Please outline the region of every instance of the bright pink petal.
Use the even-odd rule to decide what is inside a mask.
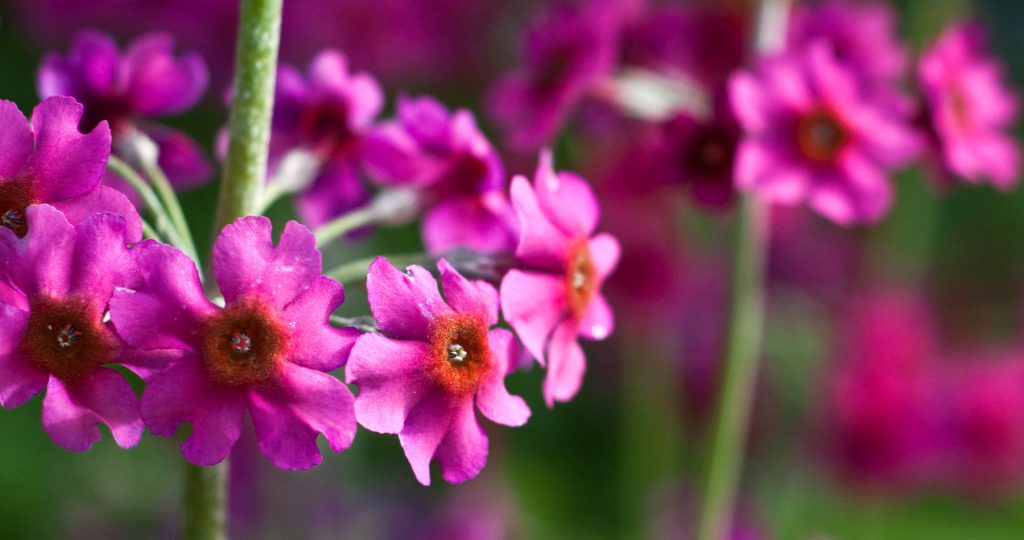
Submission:
[[[593,340],[605,340],[614,330],[614,314],[612,309],[603,295],[597,292],[591,299],[578,323],[579,329],[579,335],[585,338]]]
[[[67,59],[54,55],[48,56],[40,70],[38,81],[38,89],[41,97],[46,98],[53,96],[74,96],[86,94],[104,94],[116,91],[116,86],[120,62],[117,44],[109,35],[97,31],[85,30],[75,34]]]
[[[369,430],[380,433],[400,433],[410,412],[432,389],[423,374],[430,352],[428,343],[416,341],[394,340],[375,333],[360,336],[353,350],[346,371],[346,382],[357,386],[359,390],[355,403],[355,413],[359,423]]]
[[[535,266],[559,270],[563,268],[568,255],[568,244],[572,239],[565,235],[548,217],[541,208],[533,188],[524,177],[515,177],[511,185],[511,200],[519,222],[520,236],[516,251],[516,257],[525,263]]]
[[[399,436],[400,443],[418,481],[424,485],[430,485],[430,463],[450,428],[453,418],[457,414],[458,406],[451,403],[447,395],[442,392],[426,395],[411,411]],[[464,407],[472,407],[472,399],[460,404]]]
[[[503,279],[500,291],[502,310],[505,318],[516,332],[529,352],[543,365],[546,360],[544,352],[548,340],[556,325],[569,315],[569,304],[563,276],[511,270]]]
[[[745,72],[737,72],[731,76],[728,82],[728,93],[731,110],[743,127],[749,132],[757,133],[769,130],[775,120],[775,115],[771,114],[777,105],[773,103],[760,82],[752,74]]]
[[[553,168],[551,151],[542,152],[541,161],[535,174],[534,185],[537,200],[545,215],[569,238],[576,238],[591,235],[595,229],[600,216],[600,209],[595,195],[588,182],[575,174],[564,172],[556,173]]]
[[[34,142],[31,128],[27,119],[13,102],[0,99],[0,182],[17,177],[27,163],[33,151]]]
[[[278,468],[289,470],[305,470],[320,464],[322,457],[317,444],[318,434],[324,434],[334,452],[340,452],[350,446],[356,433],[356,419],[353,408],[353,395],[343,383],[331,375],[285,362],[279,373],[276,385],[265,388],[255,388],[249,392],[249,405],[261,451]]]
[[[299,294],[322,274],[322,257],[316,246],[315,238],[308,228],[293,221],[288,222],[277,246],[273,245],[271,221],[263,216],[250,216],[237,220],[224,228],[218,237],[213,250],[213,269],[226,301],[230,304],[251,296],[267,301],[275,310],[279,310],[297,298]]]
[[[135,243],[141,241],[143,235],[141,219],[135,206],[124,194],[117,190],[103,185],[101,185],[85,196],[51,203],[54,207],[63,212],[67,220],[73,225],[77,225],[92,215],[99,213],[110,213],[118,215],[126,219],[125,240],[130,243]]]
[[[590,258],[593,265],[599,282],[602,283],[608,278],[618,265],[621,255],[621,247],[617,239],[611,235],[604,232],[593,237],[589,243]]]
[[[102,301],[102,311],[106,311],[106,304],[116,286],[125,284],[129,276],[137,272],[134,267],[135,258],[133,254],[129,254],[125,241],[125,220],[121,217],[113,214],[105,213],[94,215],[79,225],[77,238],[72,265],[71,291]]]
[[[11,306],[0,304],[0,374],[0,406],[11,408],[18,407],[44,389],[50,376],[33,366],[16,352],[17,347],[20,342],[29,314]]]
[[[195,105],[206,90],[208,79],[207,67],[199,54],[193,53],[178,59],[174,57],[174,38],[168,33],[150,33],[134,41],[125,53],[124,62],[128,86],[127,95],[137,113],[146,116],[157,116],[181,113]]]
[[[98,185],[104,173],[111,148],[111,131],[106,121],[100,123],[88,134],[79,133],[79,122],[83,113],[83,106],[72,98],[59,96],[45,99],[34,109],[31,120],[36,142],[35,152],[30,161],[31,178],[35,197],[44,202],[64,200],[88,194]]]
[[[486,194],[479,197],[462,197],[446,200],[433,206],[424,216],[422,224],[422,238],[429,254],[443,254],[457,248],[466,248],[486,253],[513,251],[517,241],[516,235],[515,216],[508,202],[493,204],[485,198],[492,198],[491,194]],[[505,194],[493,193],[503,198]]]
[[[450,307],[460,313],[474,313],[483,315],[488,327],[495,325],[498,321],[499,302],[497,290],[487,282],[479,280],[470,281],[464,277],[442,257],[438,263],[445,299]]]
[[[452,414],[450,427],[437,449],[435,455],[440,464],[443,478],[450,483],[460,483],[477,476],[486,464],[488,452],[488,438],[477,420],[472,402],[471,401],[456,408]]]
[[[543,385],[544,398],[549,408],[553,406],[555,402],[568,402],[577,394],[582,384],[586,367],[586,360],[582,349],[577,340],[577,329],[575,321],[565,320],[553,332],[549,348],[547,373]]]
[[[29,298],[39,295],[63,296],[68,292],[71,282],[72,260],[76,238],[74,229],[61,212],[48,205],[32,205],[25,211],[29,230],[24,238],[19,238],[9,229],[0,226],[0,280],[5,280],[13,285]]]
[[[523,398],[509,394],[504,383],[505,376],[514,370],[519,358],[518,345],[513,334],[505,329],[494,329],[489,332],[489,344],[494,364],[486,380],[476,395],[476,403],[482,414],[492,421],[503,425],[517,427],[525,424],[531,415],[530,410]]]
[[[68,385],[51,376],[42,408],[42,421],[45,429],[55,443],[69,450],[79,452],[88,450],[101,437],[98,425],[101,421],[109,427],[116,443],[123,448],[134,447],[141,438],[144,428],[140,415],[138,399],[129,383],[117,372],[108,368],[100,368],[84,382]]]
[[[343,285],[332,279],[320,276],[279,314],[281,319],[292,330],[289,360],[301,366],[322,371],[331,371],[345,364],[359,334],[358,330],[351,328],[337,329],[328,323],[330,314],[345,301]]]
[[[370,306],[378,325],[386,335],[402,339],[418,339],[425,340],[428,336],[432,321],[437,317],[451,314],[452,310],[442,298],[438,289],[436,280],[428,271],[418,265],[410,266],[405,274],[398,270],[382,257],[378,257],[370,266],[367,278],[367,289]]]

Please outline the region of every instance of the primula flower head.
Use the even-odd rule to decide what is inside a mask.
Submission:
[[[110,36],[97,31],[88,30],[77,33],[67,56],[50,53],[45,57],[38,73],[38,90],[41,97],[64,95],[74,97],[85,105],[82,127],[89,130],[105,120],[109,123],[116,139],[140,130],[157,143],[159,150],[159,164],[173,184],[180,188],[195,185],[212,178],[213,169],[197,143],[184,133],[145,119],[181,114],[192,107],[203,97],[208,81],[206,65],[198,53],[189,53],[180,58],[174,56],[174,40],[169,34],[153,33],[142,36],[130,44],[123,54]],[[104,182],[132,196],[134,192],[116,176],[108,175]]]
[[[417,480],[428,486],[430,482],[430,461],[437,458],[445,481],[456,483],[475,477],[485,466],[489,442],[477,419],[475,409],[497,424],[523,426],[531,413],[522,398],[508,394],[503,379],[517,365],[518,347],[512,332],[492,327],[498,322],[498,292],[486,282],[467,280],[443,259],[438,264],[444,291],[443,299],[433,276],[421,266],[410,266],[405,274],[380,257],[370,267],[367,282],[368,300],[381,332],[362,335],[354,347],[347,371],[347,382],[360,387],[355,406],[359,423],[374,432],[397,434]]]
[[[512,250],[515,242],[515,218],[504,192],[505,186],[504,170],[497,152],[479,129],[471,111],[462,109],[452,112],[432,97],[400,98],[397,107],[397,120],[380,123],[372,132],[366,142],[366,165],[372,176],[384,185],[417,189],[430,207],[423,220],[423,238],[429,253],[443,253],[458,246],[489,252]]]
[[[123,376],[104,364],[125,363],[140,371],[155,367],[163,354],[140,355],[130,350],[103,319],[115,287],[128,285],[135,276],[134,253],[125,244],[126,221],[121,217],[110,213],[96,214],[73,227],[61,212],[48,205],[32,205],[25,211],[29,230],[21,239],[9,229],[0,228],[0,374],[0,403],[5,409],[19,406],[45,388],[42,410],[43,426],[54,442],[72,451],[87,451],[100,437],[98,422],[107,424],[117,444],[125,449],[138,443],[143,431],[137,396]]]
[[[1018,181],[1021,165],[1020,151],[1009,130],[1018,117],[1018,97],[1003,84],[1004,67],[987,53],[987,35],[979,24],[961,23],[946,30],[932,48],[923,56],[918,67],[918,77],[924,92],[926,108],[926,124],[941,172],[945,177],[957,177],[971,183],[978,183],[987,178],[1000,189],[1011,189]]]
[[[540,362],[548,367],[543,391],[548,405],[573,398],[581,386],[585,368],[585,356],[576,338],[602,340],[612,333],[614,325],[613,312],[601,292],[601,286],[617,265],[620,254],[619,241],[607,234],[594,235],[600,212],[594,193],[585,180],[571,173],[553,171],[550,152],[544,152],[532,186],[524,177],[515,177],[511,187],[512,203],[519,219],[520,235],[515,255],[519,268],[509,271],[501,283],[501,301],[503,313],[530,353]]]
[[[317,55],[311,62],[306,76],[291,66],[283,65],[278,72],[273,116],[270,159],[272,168],[291,150],[301,148],[311,153],[320,165],[312,185],[298,197],[298,210],[306,223],[316,226],[365,202],[370,196],[360,177],[363,137],[383,106],[383,92],[375,79],[364,73],[350,73],[346,58],[339,51],[327,50]]]
[[[755,192],[766,200],[789,205],[805,202],[814,210],[832,221],[843,225],[876,222],[885,215],[892,202],[892,188],[886,174],[887,169],[904,164],[916,155],[918,140],[902,121],[899,114],[868,98],[850,70],[836,61],[827,43],[819,41],[802,51],[763,59],[753,72],[739,72],[730,80],[729,95],[732,109],[746,135],[737,150],[735,172],[738,189]]]
[[[350,446],[356,430],[352,395],[346,386],[327,372],[343,366],[358,334],[354,329],[335,329],[327,323],[329,315],[344,299],[342,285],[321,275],[321,255],[308,228],[289,221],[277,247],[272,242],[270,221],[262,217],[246,217],[224,228],[213,249],[213,271],[226,303],[222,309],[204,296],[194,263],[177,250],[166,245],[148,244],[139,248],[140,286],[118,290],[111,303],[112,322],[128,343],[143,350],[176,349],[183,355],[165,370],[150,376],[142,400],[142,418],[155,434],[171,437],[180,423],[191,423],[193,432],[181,448],[186,460],[198,465],[212,465],[224,459],[239,437],[246,410],[251,414],[261,452],[282,469],[307,469],[319,464],[322,458],[315,439],[322,432],[336,453]]]
[[[691,198],[700,205],[713,209],[728,208],[734,199],[735,191],[733,177],[735,155],[740,136],[740,129],[723,99],[718,101],[711,117],[706,119],[697,119],[685,114],[679,115],[665,124],[662,130],[662,151],[669,164],[669,178],[687,185]]]
[[[49,204],[61,211],[67,220],[76,225],[95,213],[108,212],[120,215],[126,220],[126,240],[137,243],[142,237],[141,220],[135,208],[125,196],[115,190],[100,185],[111,149],[111,135],[107,122],[100,122],[87,134],[80,133],[78,126],[83,113],[83,106],[69,97],[46,98],[33,110],[31,124],[12,101],[0,101],[0,225],[14,231],[19,236],[25,236],[31,226],[26,214],[28,206],[35,204]]]

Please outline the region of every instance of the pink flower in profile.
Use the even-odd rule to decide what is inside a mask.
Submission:
[[[804,50],[791,54],[763,59],[754,72],[739,72],[730,79],[729,94],[732,110],[746,133],[737,150],[735,169],[737,188],[756,193],[768,201],[790,205],[806,202],[815,211],[840,225],[878,222],[889,209],[893,196],[886,170],[905,164],[915,156],[919,143],[898,113],[865,95],[852,71],[835,60],[826,43],[816,42]]]
[[[271,221],[262,217],[245,217],[224,228],[213,247],[213,271],[226,303],[223,309],[206,299],[194,263],[179,251],[167,245],[149,244],[139,248],[140,285],[132,290],[119,288],[111,301],[111,318],[118,332],[129,344],[143,350],[178,349],[183,355],[164,370],[149,377],[142,399],[142,418],[154,434],[170,437],[181,423],[190,423],[193,431],[181,448],[186,460],[199,466],[220,463],[238,440],[247,410],[252,417],[261,452],[281,469],[308,469],[322,462],[317,443],[317,434],[324,434],[335,453],[350,446],[356,431],[352,394],[344,384],[327,373],[344,365],[358,333],[352,329],[335,329],[326,322],[331,312],[344,301],[343,288],[338,282],[321,276],[321,255],[308,228],[289,221],[277,247],[273,243]]]
[[[557,133],[571,111],[593,85],[613,70],[622,8],[618,0],[591,0],[575,8],[562,3],[556,5],[544,18],[526,31],[524,46],[525,68],[502,77],[491,90],[488,100],[491,115],[505,130],[511,144],[522,149],[533,149],[545,144]]]
[[[302,149],[312,153],[319,166],[312,185],[298,196],[298,210],[305,223],[315,227],[367,201],[369,193],[360,177],[364,138],[383,105],[383,93],[376,80],[366,73],[350,73],[346,58],[339,51],[327,50],[317,55],[310,64],[307,78],[292,66],[282,65],[278,72],[272,127],[270,164],[272,169],[293,149]]]
[[[432,253],[442,253],[457,247],[466,247],[487,252],[511,250],[515,243],[515,218],[505,194],[504,170],[497,152],[479,129],[471,111],[464,109],[451,112],[442,104],[429,96],[414,99],[400,98],[397,107],[397,119],[379,124],[368,136],[365,147],[366,167],[382,185],[416,189],[429,207],[423,220],[422,235],[428,251]]]
[[[932,48],[923,56],[918,67],[918,75],[925,97],[927,129],[943,176],[960,178],[971,183],[979,183],[988,178],[998,189],[1009,189],[1017,184],[1021,166],[1020,151],[1010,131],[1018,116],[1018,98],[1004,83],[1004,68],[987,50],[987,37],[982,26],[975,24],[960,24],[947,29]]]
[[[525,425],[531,412],[522,398],[508,394],[503,381],[517,364],[518,346],[511,331],[491,328],[498,322],[498,297],[494,287],[482,281],[468,281],[443,259],[438,264],[445,297],[441,296],[435,278],[421,266],[412,266],[403,274],[380,256],[370,267],[367,282],[370,306],[381,332],[365,334],[356,342],[347,371],[347,382],[360,387],[355,406],[357,421],[372,432],[396,433],[417,479],[426,486],[430,483],[430,461],[436,458],[440,462],[443,479],[454,484],[477,476],[487,462],[488,440],[477,419],[475,409],[494,422],[509,426]]]
[[[208,81],[207,67],[198,53],[190,53],[180,58],[174,56],[174,40],[170,34],[152,33],[136,39],[122,55],[115,41],[104,33],[89,30],[77,33],[67,56],[51,53],[45,57],[38,73],[38,92],[42,98],[62,95],[74,97],[86,106],[81,127],[91,129],[105,119],[109,123],[116,139],[138,130],[142,131],[158,145],[160,166],[174,185],[181,187],[197,185],[210,179],[214,171],[198,144],[186,134],[146,119],[180,114],[193,107],[203,97]],[[115,175],[108,175],[104,182],[135,198],[135,191]]]
[[[619,242],[609,234],[594,235],[600,212],[594,193],[584,179],[572,173],[554,171],[550,151],[542,155],[532,187],[524,177],[515,177],[511,187],[512,203],[519,219],[520,235],[516,250],[517,268],[508,272],[501,283],[501,302],[503,313],[528,350],[547,370],[543,391],[548,406],[573,399],[581,386],[586,366],[584,354],[577,338],[603,340],[612,333],[614,326],[613,312],[601,292],[602,285],[618,264],[620,253]]]
[[[115,363],[136,364],[135,369],[153,367],[131,351],[104,320],[114,287],[128,285],[135,272],[134,256],[125,243],[126,222],[122,217],[107,213],[93,215],[73,227],[61,212],[48,205],[32,205],[26,211],[28,231],[21,239],[11,230],[0,227],[0,403],[5,408],[17,407],[46,388],[42,406],[42,425],[55,443],[71,451],[87,451],[101,437],[98,423],[107,424],[116,443],[125,449],[138,443],[144,429],[137,398],[130,384],[116,371],[103,365]]]
[[[108,212],[120,215],[126,219],[126,238],[128,242],[138,242],[142,236],[141,220],[133,204],[119,191],[99,185],[110,153],[111,141],[110,130],[106,122],[101,122],[88,134],[79,133],[78,127],[83,111],[83,106],[68,96],[44,99],[33,111],[31,124],[12,101],[0,101],[0,226],[14,230],[19,237],[28,233],[27,207],[34,204],[49,204],[63,212],[68,221],[76,225],[95,213]]]

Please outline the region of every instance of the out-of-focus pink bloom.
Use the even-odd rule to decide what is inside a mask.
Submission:
[[[10,287],[0,300],[0,405],[6,408],[18,407],[45,388],[42,410],[42,425],[55,443],[71,451],[87,451],[101,436],[97,424],[106,423],[119,447],[128,448],[137,444],[144,430],[136,395],[124,377],[104,364],[140,362],[144,368],[154,367],[130,351],[104,319],[114,287],[127,286],[135,274],[135,261],[125,242],[126,221],[121,217],[110,213],[96,214],[73,227],[61,212],[48,205],[31,205],[26,212],[28,230],[22,239],[9,229],[0,228],[0,281]]]
[[[52,97],[44,100],[33,110],[31,124],[12,101],[0,101],[0,225],[13,230],[20,236],[25,236],[29,226],[25,210],[32,204],[50,204],[63,212],[68,221],[76,225],[95,213],[108,212],[120,215],[126,220],[126,238],[128,242],[138,242],[142,237],[141,220],[134,206],[122,193],[100,184],[110,152],[111,140],[110,128],[106,122],[101,122],[87,134],[79,133],[79,121],[83,113],[83,106],[70,97]]]
[[[178,250],[161,244],[142,245],[138,256],[141,284],[131,290],[119,289],[111,301],[111,318],[119,334],[131,345],[143,350],[181,350],[181,358],[150,377],[142,399],[142,418],[154,434],[171,437],[181,423],[190,423],[193,431],[181,448],[186,460],[198,465],[213,465],[223,460],[238,440],[247,410],[251,416],[262,453],[281,469],[308,469],[322,462],[316,438],[322,433],[336,453],[350,446],[356,431],[352,394],[344,384],[327,373],[344,365],[358,334],[354,329],[336,329],[327,324],[328,315],[344,301],[342,285],[321,275],[321,255],[308,228],[289,221],[277,247],[273,244],[271,221],[262,217],[246,217],[224,228],[213,248],[213,270],[227,305],[221,309],[206,298],[194,263]]]
[[[148,34],[134,41],[122,55],[112,37],[96,31],[83,31],[77,34],[67,57],[52,52],[45,57],[38,73],[38,92],[42,98],[62,95],[74,97],[85,105],[82,129],[91,129],[105,119],[111,127],[115,141],[139,129],[155,142],[159,150],[159,164],[176,187],[187,187],[209,180],[214,170],[196,142],[185,133],[151,122],[146,119],[180,114],[191,108],[202,98],[207,86],[208,76],[205,64],[197,53],[190,53],[180,58],[174,56],[174,39],[168,34],[160,33]],[[115,175],[107,174],[104,183],[120,190],[130,197],[137,197],[133,189]]]
[[[600,215],[600,208],[592,190],[584,178],[568,172],[555,172],[550,152],[543,152],[532,186],[524,177],[515,177],[511,187],[511,199],[519,220],[520,234],[515,254],[519,267],[508,272],[501,283],[501,302],[503,313],[528,350],[547,370],[544,386],[545,400],[550,408],[557,401],[570,401],[581,387],[586,366],[584,354],[578,342],[579,337],[594,340],[606,339],[614,330],[614,315],[601,290],[603,284],[618,264],[620,253],[619,242],[609,234],[594,234]]]
[[[367,279],[370,307],[382,332],[365,334],[358,339],[347,370],[347,382],[359,387],[355,413],[360,424],[374,432],[397,434],[418,482],[430,484],[430,461],[439,460],[444,480],[455,484],[477,476],[487,462],[488,440],[476,417],[476,409],[496,423],[511,426],[524,425],[531,413],[523,399],[508,393],[503,382],[507,374],[514,370],[518,347],[514,335],[507,330],[490,328],[498,322],[498,297],[494,287],[482,281],[468,281],[443,259],[438,263],[445,296],[441,297],[435,278],[421,266],[412,266],[403,274],[381,256],[371,265]]]
[[[290,66],[281,66],[278,73],[272,125],[270,167],[274,169],[290,150],[300,149],[310,152],[319,165],[318,172],[311,186],[298,196],[298,210],[304,221],[311,226],[317,226],[367,201],[369,194],[360,176],[364,138],[383,105],[383,94],[379,85],[369,74],[349,72],[346,58],[338,51],[327,50],[316,56],[310,64],[306,77]]]
[[[859,77],[863,77],[871,84],[890,84],[902,77],[906,71],[908,54],[899,37],[896,15],[889,3],[876,1],[858,2],[847,0],[829,0],[818,4],[810,3],[800,3],[795,6],[790,21],[787,47],[795,51],[811,46],[814,42],[825,41],[830,45],[839,62],[845,65]]]
[[[472,113],[465,108],[451,112],[441,103],[430,97],[398,99],[396,119],[380,123],[367,137],[365,148],[366,166],[372,176],[385,186],[414,188],[428,207],[422,226],[422,235],[428,251],[432,253],[442,253],[457,247],[466,247],[486,252],[509,251],[515,246],[515,217],[505,193],[504,169],[497,153],[478,127]]]
[[[592,86],[610,73],[614,65],[623,5],[619,0],[591,0],[576,8],[559,2],[542,19],[526,31],[523,52],[525,67],[500,79],[492,89],[488,98],[489,109],[493,118],[503,126],[511,145],[524,150],[537,148],[549,142],[558,133],[570,112]]]
[[[988,179],[999,189],[1010,189],[1017,184],[1021,166],[1020,150],[1009,131],[1017,119],[1019,104],[1017,96],[1003,84],[1004,70],[1002,65],[987,52],[987,35],[979,24],[960,24],[947,29],[932,48],[923,56],[918,67],[918,76],[925,98],[925,121],[943,180],[948,182],[952,176],[974,184]]]
[[[710,119],[698,119],[686,114],[679,115],[663,126],[663,149],[665,162],[671,178],[687,187],[690,197],[699,204],[710,209],[720,210],[731,206],[735,193],[733,174],[735,155],[740,136],[740,129],[727,106],[719,106]]]
[[[894,110],[889,110],[864,95],[860,84],[849,69],[835,60],[824,42],[816,42],[803,51],[763,59],[754,72],[737,72],[730,81],[729,93],[732,109],[747,135],[737,149],[735,169],[737,188],[754,192],[766,200],[789,205],[806,202],[812,209],[838,224],[870,223],[879,221],[889,209],[893,196],[886,170],[906,163],[916,155],[918,140]]]

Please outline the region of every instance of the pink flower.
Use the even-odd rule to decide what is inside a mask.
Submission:
[[[123,216],[126,221],[126,241],[135,243],[142,238],[141,219],[131,202],[118,191],[98,185],[105,171],[111,145],[110,130],[106,122],[101,122],[88,134],[79,133],[78,127],[83,111],[83,106],[68,96],[44,99],[33,111],[31,124],[12,102],[0,100],[0,225],[13,230],[20,236],[25,236],[29,226],[25,211],[32,204],[49,204],[62,211],[73,226],[98,212],[110,212]]]
[[[684,114],[679,115],[664,124],[660,152],[665,165],[667,181],[677,184],[687,185],[690,197],[701,206],[714,210],[722,210],[731,207],[735,193],[733,177],[733,169],[736,150],[740,135],[738,126],[727,106],[715,106],[715,111],[710,118],[699,120]]]
[[[754,72],[739,72],[730,81],[729,95],[733,111],[747,135],[737,149],[735,171],[737,188],[755,192],[766,200],[789,205],[806,202],[812,209],[838,224],[870,223],[879,221],[890,207],[893,195],[886,171],[914,158],[918,144],[913,134],[902,122],[897,112],[866,98],[852,72],[833,58],[826,43],[816,42],[807,49],[793,54],[763,59]]]
[[[924,92],[928,129],[936,159],[944,175],[959,177],[970,183],[979,183],[986,178],[1001,189],[1009,189],[1017,184],[1021,166],[1020,150],[1009,132],[1018,116],[1018,98],[1003,82],[1004,67],[987,53],[987,35],[980,25],[959,24],[945,31],[934,46],[924,55],[918,67],[918,76]]]
[[[61,212],[48,205],[31,205],[26,212],[28,231],[21,239],[10,229],[0,228],[0,405],[6,408],[18,407],[45,388],[42,410],[42,425],[55,443],[71,451],[87,451],[100,438],[99,421],[109,426],[116,443],[125,449],[138,443],[144,429],[136,395],[122,375],[103,365],[114,363],[138,364],[134,368],[150,368],[160,355],[145,357],[132,353],[103,319],[115,287],[127,285],[135,273],[134,250],[129,251],[125,242],[126,221],[122,217],[107,213],[92,216],[73,227]]]
[[[520,268],[509,271],[501,283],[501,302],[504,315],[529,351],[547,370],[544,386],[545,400],[550,408],[557,401],[565,402],[573,398],[580,388],[585,370],[585,357],[576,337],[599,340],[609,337],[614,327],[613,312],[601,292],[601,287],[618,263],[620,252],[619,241],[607,234],[593,235],[601,212],[592,190],[585,180],[571,173],[553,171],[551,153],[544,152],[532,187],[524,177],[515,177],[511,187],[512,203],[519,220],[520,234],[516,255]]]
[[[410,187],[420,192],[429,208],[423,220],[422,235],[428,251],[432,253],[443,253],[457,247],[466,247],[487,252],[511,250],[515,242],[515,218],[505,194],[504,170],[499,156],[485,136],[481,133],[471,112],[465,109],[450,112],[438,101],[428,96],[414,99],[401,98],[397,106],[397,119],[379,124],[370,134],[365,145],[366,165],[371,174],[382,184],[389,186]]]
[[[382,332],[362,335],[354,347],[346,379],[360,388],[355,407],[359,423],[373,432],[398,434],[401,445],[417,479],[426,486],[430,483],[430,461],[435,458],[440,462],[443,479],[454,484],[476,477],[485,465],[489,442],[476,417],[475,408],[497,424],[523,426],[531,414],[523,399],[507,393],[503,378],[514,369],[519,350],[512,332],[490,328],[498,323],[498,301],[496,289],[482,281],[468,281],[443,259],[438,263],[445,296],[440,295],[435,278],[421,266],[410,266],[405,275],[380,257],[370,267],[367,283],[370,307]]]
[[[261,451],[280,469],[309,469],[322,460],[316,441],[322,432],[336,453],[350,446],[356,432],[352,393],[337,379],[326,373],[344,365],[357,335],[354,329],[335,329],[326,322],[329,314],[344,301],[343,288],[338,282],[321,276],[321,255],[309,230],[293,221],[288,223],[277,247],[272,242],[270,221],[262,217],[245,217],[224,228],[213,248],[213,270],[227,305],[222,308],[210,302],[204,294],[194,263],[171,246],[151,244],[139,248],[140,285],[134,290],[118,289],[111,302],[111,318],[120,335],[133,346],[145,350],[175,349],[182,352],[182,358],[150,378],[142,399],[142,418],[153,433],[170,437],[181,423],[190,423],[193,431],[181,448],[186,460],[198,465],[213,465],[223,460],[239,438],[246,411],[251,415]]]
[[[273,117],[270,160],[272,169],[290,150],[301,148],[313,153],[320,166],[311,187],[298,196],[298,210],[304,221],[311,226],[317,226],[365,202],[370,195],[360,177],[363,139],[383,105],[383,94],[377,82],[366,73],[350,74],[345,57],[339,51],[327,50],[317,55],[310,64],[307,78],[294,68],[286,65],[281,66],[278,73]]]
[[[159,150],[159,165],[177,187],[193,186],[210,179],[214,171],[197,143],[184,133],[144,119],[180,114],[193,107],[202,97],[207,87],[208,75],[205,63],[197,53],[190,53],[179,59],[174,57],[174,41],[170,34],[152,33],[135,40],[122,55],[113,39],[99,31],[81,31],[76,36],[66,58],[52,52],[45,57],[38,73],[38,90],[41,97],[64,95],[74,97],[85,105],[85,114],[81,122],[84,129],[91,129],[105,119],[110,124],[115,138],[128,135],[137,128],[157,143]],[[133,198],[138,197],[132,188],[115,175],[109,174],[104,183],[118,189]]]

